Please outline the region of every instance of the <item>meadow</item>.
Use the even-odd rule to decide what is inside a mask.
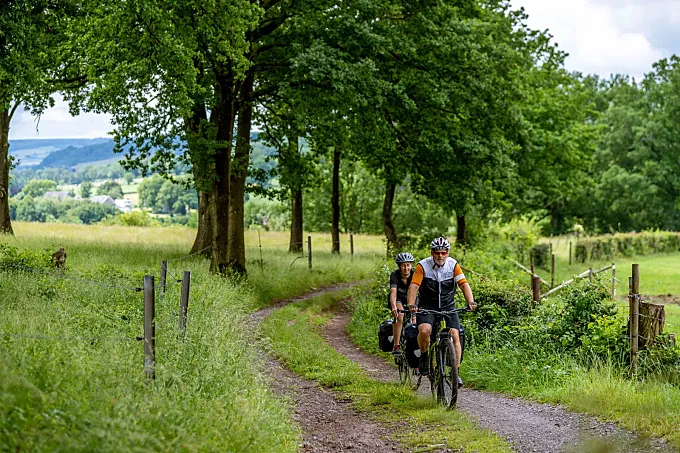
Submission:
[[[143,345],[134,339],[142,333],[142,296],[133,289],[141,284],[143,274],[158,275],[161,260],[183,258],[192,246],[194,231],[184,228],[147,228],[20,223],[14,223],[16,238],[5,238],[4,244],[32,257],[31,268],[47,253],[64,246],[68,254],[66,271],[58,275],[46,268],[36,273],[6,266],[0,273],[0,398],[0,451],[272,451],[296,451],[300,435],[290,416],[290,407],[269,392],[257,348],[259,337],[246,329],[248,313],[277,299],[284,299],[330,283],[365,279],[373,268],[376,256],[382,256],[380,239],[355,237],[355,258],[351,260],[347,251],[339,256],[330,255],[330,240],[314,234],[313,271],[307,269],[307,261],[287,252],[286,234],[262,234],[262,264],[257,233],[248,232],[248,279],[239,282],[207,274],[208,261],[199,256],[170,263],[170,276],[185,270],[193,271],[187,333],[180,337],[176,319],[180,285],[170,286],[165,296],[156,289],[157,349],[156,381],[148,382],[143,373]]]

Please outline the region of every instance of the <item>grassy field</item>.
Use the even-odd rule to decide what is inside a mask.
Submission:
[[[640,290],[647,301],[665,304],[667,325],[666,331],[680,335],[680,278],[680,253],[673,254],[661,254],[631,257],[620,257],[615,259],[617,300],[623,310],[628,310],[627,296],[628,292],[628,277],[632,275],[632,264],[640,264]],[[611,265],[611,261],[595,261],[587,263],[573,263],[569,266],[569,239],[561,238],[551,240],[556,259],[555,285],[568,280],[592,267],[596,270]],[[605,271],[600,276],[604,284],[611,284],[612,271]],[[550,269],[537,269],[537,273],[547,281],[550,281]]]
[[[323,250],[325,240],[315,234],[314,271],[308,272],[305,261],[285,252],[285,236],[262,234],[263,262],[260,267],[257,233],[248,235],[248,280],[236,282],[207,274],[208,261],[200,257],[170,262],[170,276],[178,276],[182,270],[192,270],[191,296],[187,334],[181,338],[177,332],[178,284],[169,288],[166,297],[157,290],[157,379],[150,385],[143,375],[143,344],[132,339],[142,333],[142,296],[130,288],[140,286],[144,274],[158,275],[162,259],[179,259],[188,253],[196,232],[186,228],[150,228],[14,223],[16,238],[3,238],[6,245],[29,251],[54,250],[62,246],[68,251],[67,268],[63,275],[42,274],[8,269],[0,271],[0,422],[0,451],[197,451],[294,452],[300,437],[287,405],[273,396],[258,370],[260,362],[251,344],[258,337],[243,330],[246,315],[259,307],[330,283],[367,278],[382,247],[379,238],[356,238],[357,254],[353,262],[348,255],[334,256]]]
[[[509,445],[496,435],[476,427],[462,412],[448,410],[436,405],[432,399],[417,397],[414,392],[398,384],[384,383],[372,380],[353,362],[333,349],[316,331],[321,326],[329,319],[329,311],[336,302],[347,296],[347,292],[338,292],[289,305],[273,314],[263,322],[262,329],[270,338],[273,351],[293,371],[342,393],[351,399],[358,410],[366,412],[386,423],[401,427],[395,433],[395,438],[414,451],[431,451],[432,447],[444,445],[453,451],[501,453],[511,451]]]

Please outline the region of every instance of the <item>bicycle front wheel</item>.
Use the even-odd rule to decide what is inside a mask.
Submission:
[[[438,350],[438,369],[437,375],[438,381],[437,398],[440,403],[450,408],[455,408],[458,397],[458,371],[455,347],[450,338],[441,340]]]

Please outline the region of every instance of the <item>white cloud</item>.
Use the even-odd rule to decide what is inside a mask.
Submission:
[[[49,109],[38,119],[28,111],[18,110],[11,122],[9,135],[10,139],[68,138],[89,138],[106,137],[113,128],[110,116],[106,115],[90,113],[84,113],[75,117],[70,114],[68,106],[58,93],[55,97],[55,107]]]
[[[627,73],[639,79],[646,72],[650,71],[654,62],[671,54],[672,50],[653,42],[651,34],[655,24],[661,21],[660,17],[665,17],[664,21],[674,21],[676,16],[680,22],[680,0],[586,0],[513,0],[513,7],[523,6],[529,15],[528,24],[533,28],[542,30],[547,28],[561,48],[570,54],[566,61],[567,69],[596,74],[606,78],[613,73]]]

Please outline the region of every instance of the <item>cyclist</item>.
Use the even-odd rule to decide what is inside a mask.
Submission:
[[[443,237],[437,237],[430,243],[431,257],[424,259],[417,264],[408,292],[408,307],[411,312],[415,312],[418,326],[418,343],[420,350],[420,375],[427,375],[429,371],[427,352],[430,345],[430,341],[435,315],[418,313],[418,307],[431,310],[446,311],[454,308],[454,297],[457,287],[461,289],[470,310],[476,310],[476,304],[470,287],[466,280],[461,268],[455,259],[448,256],[450,247],[449,241]],[[458,313],[444,316],[447,325],[450,329],[457,356],[457,366],[459,366],[461,357],[461,347],[459,333],[459,322]],[[420,299],[416,306],[416,297],[419,293]],[[459,376],[458,386],[462,386],[462,381]]]
[[[397,311],[403,310],[407,299],[407,295],[410,283],[414,273],[413,269],[414,257],[409,252],[402,252],[397,255],[395,259],[398,268],[390,274],[390,290],[388,302],[388,307],[396,321],[393,325],[394,346],[393,353],[398,350],[400,343],[400,338],[402,329],[404,314]]]

